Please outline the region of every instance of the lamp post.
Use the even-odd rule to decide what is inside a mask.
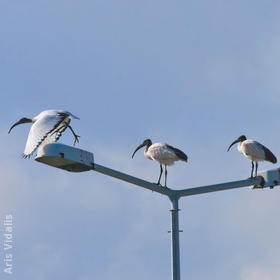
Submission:
[[[280,170],[276,169],[260,172],[257,177],[250,179],[229,182],[179,190],[175,190],[159,186],[155,184],[141,179],[109,168],[95,163],[94,160],[93,153],[73,147],[57,143],[51,143],[39,148],[38,153],[35,160],[52,166],[72,172],[81,172],[90,170],[125,181],[134,185],[157,192],[163,195],[168,196],[171,202],[171,255],[172,260],[171,261],[172,280],[180,280],[180,258],[179,235],[179,199],[182,197],[196,195],[206,193],[250,186],[257,188],[273,187],[280,184]]]

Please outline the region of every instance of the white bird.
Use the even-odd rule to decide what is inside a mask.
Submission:
[[[71,118],[80,119],[67,111],[57,110],[47,110],[43,111],[32,119],[26,118],[22,118],[17,122],[12,125],[8,133],[16,126],[23,123],[33,123],[30,129],[23,156],[25,158],[29,158],[39,146],[51,142],[56,142],[60,137],[63,132],[69,127],[75,138],[74,144],[79,141],[78,138],[79,136],[74,131],[70,125]]]
[[[141,148],[145,146],[146,146],[146,148],[144,152],[144,154],[148,159],[157,161],[160,165],[160,175],[158,180],[157,185],[160,185],[161,176],[163,171],[162,166],[163,164],[165,167],[165,186],[166,188],[167,176],[167,165],[172,165],[175,161],[179,161],[179,160],[187,162],[188,158],[186,154],[180,150],[169,145],[165,143],[156,143],[152,144],[152,142],[149,138],[145,140],[136,148],[132,156],[132,158],[133,158],[136,152]]]
[[[251,160],[252,162],[251,178],[253,178],[254,165],[254,161],[256,163],[255,172],[255,176],[257,176],[258,162],[261,161],[268,161],[273,163],[277,163],[277,159],[271,151],[267,148],[261,144],[256,141],[252,140],[247,140],[246,136],[242,135],[232,143],[229,147],[227,151],[229,151],[232,146],[236,143],[240,143],[238,145],[238,151]]]

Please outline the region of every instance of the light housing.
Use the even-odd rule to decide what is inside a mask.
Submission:
[[[55,167],[72,172],[79,172],[88,171],[92,169],[94,162],[94,158],[92,153],[78,148],[58,143],[50,143],[39,147],[37,155],[35,158],[36,161]]]
[[[258,172],[257,176],[262,176],[264,180],[263,185],[254,185],[253,188],[261,188],[270,187],[271,189],[280,184],[280,168],[276,168],[278,169],[274,169]]]

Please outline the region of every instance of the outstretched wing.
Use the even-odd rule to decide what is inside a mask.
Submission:
[[[67,125],[65,122],[67,120],[69,124],[70,120],[68,114],[62,113],[58,112],[60,113],[52,114],[46,114],[42,116],[32,125],[31,129],[30,129],[23,156],[25,158],[30,157],[33,153],[46,138],[48,137],[52,138],[52,133],[56,133],[59,132],[55,137],[55,141],[57,141],[63,131],[66,129]],[[61,129],[65,126],[63,125],[66,125],[65,129]]]

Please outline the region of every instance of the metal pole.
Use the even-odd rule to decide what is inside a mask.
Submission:
[[[171,201],[172,207],[170,211],[171,213],[171,264],[172,276],[172,280],[180,280],[180,256],[179,237],[179,220],[178,213],[180,210],[178,207],[178,202],[179,198],[176,196],[172,196]]]
[[[219,191],[228,190],[236,188],[246,187],[251,185],[255,185],[259,186],[260,185],[264,186],[264,180],[262,176],[257,176],[259,177],[256,177],[244,180],[235,181],[224,183],[212,185],[199,187],[185,189],[176,191],[179,197],[188,196],[206,193]]]
[[[93,164],[92,170],[105,174],[141,187],[160,193],[169,197],[170,198],[172,207],[170,211],[171,213],[171,262],[172,280],[180,280],[180,259],[179,236],[179,217],[178,213],[180,210],[178,207],[178,202],[181,197],[188,196],[205,193],[231,189],[243,187],[251,185],[261,185],[263,182],[263,177],[260,176],[255,178],[231,182],[186,189],[180,190],[173,190],[168,188],[164,188],[155,184],[146,181],[112,169],[97,164]]]
[[[92,170],[106,175],[109,176],[119,179],[144,188],[157,192],[170,197],[171,196],[175,193],[175,191],[171,189],[163,187],[136,177],[126,174],[98,164],[94,163],[92,167]]]

